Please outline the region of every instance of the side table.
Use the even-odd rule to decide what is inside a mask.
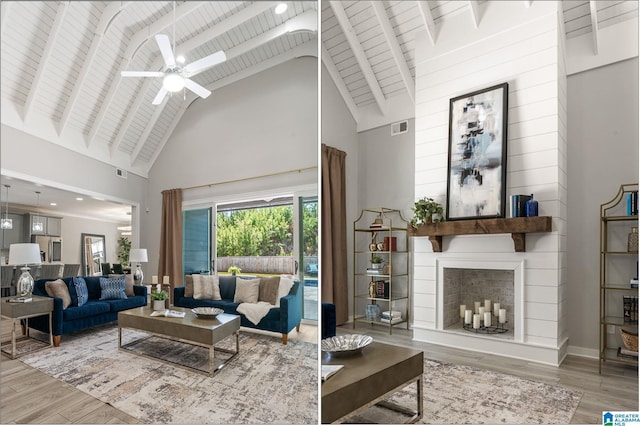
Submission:
[[[52,322],[53,298],[38,296],[33,295],[31,302],[8,302],[13,297],[4,297],[0,299],[0,316],[12,319],[11,344],[11,351],[0,348],[1,351],[9,355],[12,359],[16,359],[16,341],[30,338],[45,343],[45,342],[34,338],[29,335],[29,327],[28,320],[29,318],[48,314],[49,318],[49,346],[53,348]],[[25,320],[26,336],[16,339],[16,323]],[[39,347],[20,354],[20,356],[43,348]],[[7,343],[10,341],[6,341],[1,343]]]

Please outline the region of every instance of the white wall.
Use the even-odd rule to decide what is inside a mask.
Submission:
[[[597,357],[598,345],[598,316],[593,314],[599,310],[599,206],[613,198],[621,184],[638,182],[638,137],[638,58],[630,59],[570,76],[568,80],[568,220],[568,275],[570,352]]]
[[[352,253],[353,247],[353,221],[359,216],[358,194],[365,186],[359,183],[358,146],[358,135],[356,129],[356,123],[324,65],[323,64],[321,78],[321,97],[322,101],[321,122],[321,143],[341,150],[347,153],[346,158],[346,195],[347,209],[346,214],[347,236],[347,253]],[[352,287],[353,267],[350,254],[348,255],[347,272],[349,279],[348,300],[352,301]],[[353,305],[349,303],[350,316]]]
[[[81,233],[105,235],[106,257],[106,262],[112,263],[119,263],[117,256],[117,242],[120,237],[120,233],[117,229],[118,224],[109,222],[98,221],[79,217],[64,216],[62,220],[62,230],[63,248],[62,263],[73,263],[82,264],[81,247]]]
[[[141,246],[148,249],[149,263],[143,266],[145,273],[156,275],[159,254],[162,190],[188,187],[248,178],[302,168],[317,167],[318,150],[317,137],[317,58],[303,56],[215,91],[209,98],[196,100],[189,107],[149,173],[148,200],[144,207],[150,209],[142,214],[141,226],[143,230]],[[234,184],[219,185],[194,191],[185,191],[184,198],[212,198],[268,188],[317,183],[317,168],[303,173],[297,173]]]
[[[448,121],[449,99],[504,82],[509,82],[509,96],[507,154],[507,195],[534,193],[539,203],[540,215],[553,217],[552,233],[527,235],[527,253],[514,253],[510,235],[445,237],[443,252],[433,254],[425,238],[415,239],[414,266],[414,338],[435,334],[426,331],[435,329],[437,311],[435,261],[446,258],[525,260],[524,281],[524,343],[539,350],[538,360],[554,364],[560,362],[566,350],[566,326],[563,322],[566,275],[563,271],[566,248],[566,133],[565,116],[566,95],[562,44],[555,2],[536,2],[528,9],[514,2],[485,3],[481,24],[476,30],[469,26],[468,16],[458,15],[440,27],[437,44],[433,47],[425,33],[418,35],[416,49],[416,113],[415,198],[429,196],[445,204],[447,187]],[[512,356],[528,356],[519,345],[513,345]],[[447,343],[443,335],[439,341]]]

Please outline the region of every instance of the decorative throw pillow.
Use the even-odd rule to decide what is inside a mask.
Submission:
[[[219,280],[217,275],[206,275],[192,274],[193,284],[193,295],[194,299],[198,299],[221,300],[219,284]]]
[[[125,294],[128,296],[135,296],[135,293],[133,288],[134,284],[133,274],[109,274],[108,277],[111,278],[115,278],[124,277],[125,281]]]
[[[83,277],[73,277],[72,281],[69,287],[71,291],[74,306],[82,306],[87,303],[88,299],[88,289],[85,281]]]
[[[63,310],[71,305],[71,298],[68,287],[64,281],[60,279],[54,281],[50,281],[45,283],[45,291],[49,296],[62,299],[63,305]]]
[[[99,278],[101,290],[101,295],[99,300],[123,299],[127,299],[127,296],[125,292],[126,285],[124,275],[116,278],[107,278],[101,277]]]
[[[193,297],[193,279],[192,275],[186,275],[185,280],[185,292],[184,296],[187,297]]]
[[[260,278],[250,279],[246,279],[236,278],[236,289],[234,299],[234,303],[256,303],[258,302],[260,287]]]
[[[266,302],[272,305],[276,305],[276,300],[278,293],[280,278],[279,276],[274,276],[272,277],[261,277],[260,280],[259,292],[259,296],[258,300]]]
[[[280,307],[280,298],[288,295],[290,290],[293,286],[293,277],[290,275],[281,275],[280,278],[277,298],[275,306]]]

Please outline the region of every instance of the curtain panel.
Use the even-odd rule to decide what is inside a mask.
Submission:
[[[158,276],[169,276],[172,289],[182,285],[182,222],[182,189],[171,189],[162,191],[162,209],[161,228],[160,251],[158,270]]]
[[[322,292],[321,297],[322,302],[334,303],[336,310],[336,324],[342,324],[348,322],[348,290],[347,267],[347,239],[346,216],[346,181],[345,174],[346,152],[322,144],[321,173],[321,236],[322,240],[321,261]]]

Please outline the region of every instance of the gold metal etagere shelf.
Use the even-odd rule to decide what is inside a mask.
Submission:
[[[637,212],[628,213],[626,208],[627,196],[638,192],[638,184],[622,184],[614,198],[600,206],[600,326],[599,349],[599,373],[602,373],[602,367],[605,362],[633,365],[638,366],[638,357],[621,356],[619,348],[624,346],[619,335],[620,329],[638,333],[638,323],[637,318],[633,321],[625,320],[623,310],[623,296],[631,296],[638,297],[638,288],[631,288],[630,278],[637,278],[637,269],[638,251],[628,251],[626,235],[631,228],[638,225],[638,217]],[[611,263],[615,261],[615,269]],[[628,274],[624,275],[626,270]]]
[[[394,327],[404,323],[409,330],[409,308],[411,298],[409,280],[409,259],[407,229],[408,222],[403,216],[400,210],[387,208],[367,208],[362,210],[360,215],[354,222],[353,281],[353,329],[357,322],[386,326],[391,335]],[[382,318],[368,318],[365,311],[367,305],[379,305],[381,311],[392,311],[396,310],[402,314],[402,319],[398,322],[383,322]],[[372,296],[369,290],[369,286],[372,281],[383,281],[383,287],[388,285],[388,298],[383,292],[382,297],[378,295]],[[368,264],[374,256],[383,257],[387,266],[381,271],[375,271],[368,270]],[[387,246],[372,248],[372,244],[383,243],[387,240]],[[395,248],[391,242],[395,240]]]

